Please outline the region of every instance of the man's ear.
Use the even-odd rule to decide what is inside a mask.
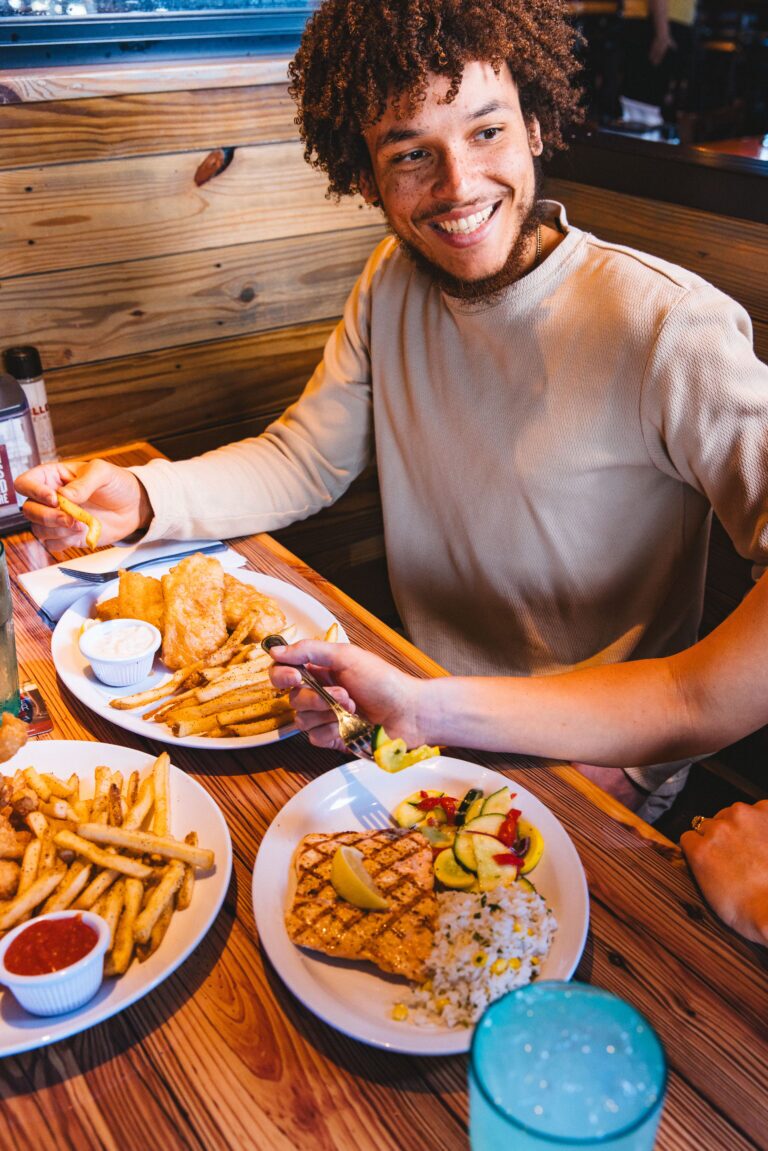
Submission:
[[[540,125],[537,117],[531,116],[527,122],[527,128],[530,148],[532,156],[540,156],[543,152],[543,143],[541,133]]]
[[[362,170],[359,175],[359,182],[360,190],[366,202],[373,207],[380,207],[380,200],[378,191],[375,180],[372,173],[368,170]]]

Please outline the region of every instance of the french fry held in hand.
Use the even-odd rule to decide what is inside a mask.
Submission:
[[[60,510],[73,519],[86,525],[87,529],[85,542],[89,550],[93,551],[96,549],[102,528],[101,522],[91,514],[59,493],[57,493],[57,500]]]
[[[20,837],[15,888],[0,905],[0,933],[36,914],[68,909],[93,909],[107,921],[112,944],[105,957],[105,974],[118,976],[127,971],[134,957],[143,963],[161,944],[175,913],[187,909],[193,901],[196,869],[210,870],[214,865],[214,853],[198,844],[197,832],[190,830],[182,840],[171,836],[171,795],[169,781],[169,755],[163,752],[143,781],[135,771],[125,781],[121,773],[102,766],[94,772],[94,795],[90,801],[82,797],[76,774],[65,783],[27,768],[12,780],[0,778],[0,792],[16,798],[18,831],[9,823],[8,835]]]

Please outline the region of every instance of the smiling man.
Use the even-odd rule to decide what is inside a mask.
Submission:
[[[60,546],[78,542],[79,529],[55,507],[57,489],[102,518],[105,543],[143,527],[149,539],[230,536],[277,529],[334,501],[375,455],[378,464],[391,586],[404,624],[412,640],[454,674],[527,675],[672,653],[693,643],[699,622],[712,506],[742,554],[763,565],[768,557],[768,374],[751,352],[749,319],[741,308],[694,275],[660,260],[601,241],[568,224],[563,206],[540,199],[538,159],[563,146],[565,127],[579,115],[573,31],[558,0],[325,0],[312,17],[290,73],[307,160],[326,173],[333,194],[359,193],[384,212],[392,234],[375,249],[347,302],[344,315],[301,399],[262,435],[178,464],[160,460],[128,472],[103,463],[43,466],[19,480],[36,533]],[[651,820],[664,808],[685,780],[685,764],[639,769],[583,769]]]

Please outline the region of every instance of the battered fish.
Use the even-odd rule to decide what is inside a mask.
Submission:
[[[224,578],[224,609],[227,627],[230,631],[234,630],[244,616],[253,611],[258,611],[257,619],[247,638],[252,642],[258,642],[267,635],[281,632],[286,625],[286,618],[274,600],[258,592],[255,588],[240,581],[226,572]]]
[[[162,659],[172,671],[188,665],[209,654],[222,645],[228,636],[224,611],[224,572],[217,559],[197,553],[184,559],[162,578],[162,588],[164,599],[164,619]]]
[[[292,904],[286,915],[286,926],[290,938],[296,944],[337,957],[370,961],[382,970],[418,982],[426,977],[426,961],[431,951],[437,911],[431,846],[422,834],[411,829],[383,829],[374,831],[354,831],[332,834],[311,834],[303,837],[295,856],[297,884]],[[331,861],[340,845],[353,846],[363,853],[367,870],[391,905],[387,911],[368,911],[359,909],[338,897],[330,881]]]
[[[142,575],[141,573],[122,570],[119,573],[119,582],[116,617],[97,613],[100,619],[107,618],[140,619],[156,626],[162,633],[164,625],[164,597],[162,584],[158,579]],[[102,612],[107,611],[107,605],[113,601],[108,601],[102,607]]]

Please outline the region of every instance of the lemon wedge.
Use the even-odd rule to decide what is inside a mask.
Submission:
[[[359,908],[369,910],[385,910],[389,908],[389,901],[384,897],[372,878],[365,868],[362,853],[356,848],[349,846],[340,846],[335,852],[331,866],[331,883],[337,895]]]

